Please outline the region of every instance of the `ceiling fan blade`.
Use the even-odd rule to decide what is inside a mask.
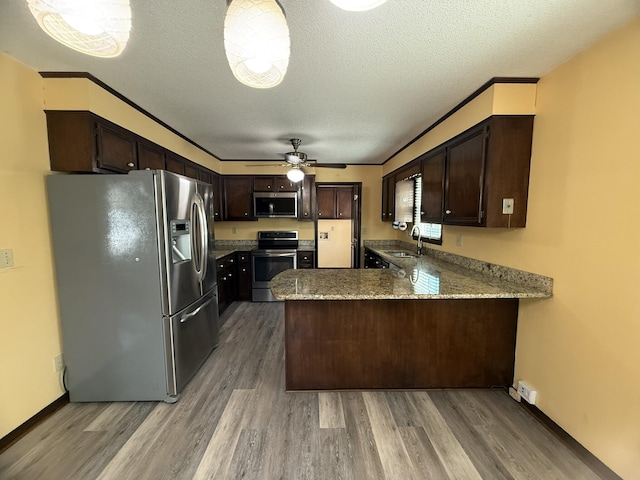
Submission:
[[[252,168],[256,167],[260,168],[261,167],[285,167],[290,166],[289,164],[285,163],[280,163],[278,164],[260,164],[250,165],[246,165],[244,166]]]
[[[309,166],[316,168],[331,168],[344,169],[348,166],[346,164],[334,163],[315,163],[313,164],[309,164]]]

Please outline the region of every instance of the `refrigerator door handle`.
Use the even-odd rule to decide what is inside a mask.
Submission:
[[[212,297],[193,311],[184,315],[180,318],[180,323],[184,323],[190,319],[194,317],[206,306],[213,301],[215,297]]]
[[[206,273],[206,269],[207,265],[206,258],[208,250],[208,243],[207,226],[203,199],[197,192],[194,196],[191,211],[191,219],[192,225],[197,224],[198,228],[193,232],[192,243],[192,248],[195,254],[194,263],[195,272],[199,282],[202,282]]]

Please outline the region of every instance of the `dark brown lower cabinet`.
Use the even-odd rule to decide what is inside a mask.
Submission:
[[[251,284],[252,280],[251,273],[250,252],[246,251],[236,252],[237,266],[237,300],[244,301],[251,301],[252,293],[252,286]]]
[[[424,300],[403,300],[285,301],[285,338],[286,390],[408,389],[445,388],[484,388],[511,385],[513,381],[518,299],[428,299]]]
[[[218,290],[218,310],[220,314],[235,300],[237,293],[237,286],[236,279],[237,275],[236,270],[236,256],[234,252],[221,258],[216,261]]]
[[[310,269],[314,268],[315,264],[315,252],[312,250],[297,250],[297,269]]]

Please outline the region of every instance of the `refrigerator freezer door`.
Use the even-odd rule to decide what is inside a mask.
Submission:
[[[198,235],[199,228],[193,216],[193,208],[197,198],[197,183],[191,179],[164,171],[156,171],[156,186],[159,215],[161,219],[159,225],[161,239],[160,244],[163,273],[163,314],[170,315],[180,311],[197,300],[203,294],[195,264],[199,257],[199,252],[195,251],[194,242],[194,235]],[[147,172],[135,172],[139,175]]]
[[[165,342],[167,350],[168,366],[168,393],[175,396],[195,373],[213,349],[217,346],[219,333],[217,302],[217,287],[200,300],[186,309],[171,317],[165,317]]]
[[[211,185],[203,183],[198,183],[197,190],[203,200],[205,217],[207,224],[208,240],[207,244],[206,265],[205,274],[201,281],[203,294],[211,290],[217,284],[216,273],[215,244],[214,229],[214,205],[213,190]]]

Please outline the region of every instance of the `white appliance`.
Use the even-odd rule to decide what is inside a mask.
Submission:
[[[46,177],[65,360],[67,366],[66,379],[71,401],[134,401],[157,400],[175,403],[181,390],[217,344],[219,335],[213,225],[213,192],[210,185],[180,175],[159,171],[134,171],[126,175],[53,175]]]

